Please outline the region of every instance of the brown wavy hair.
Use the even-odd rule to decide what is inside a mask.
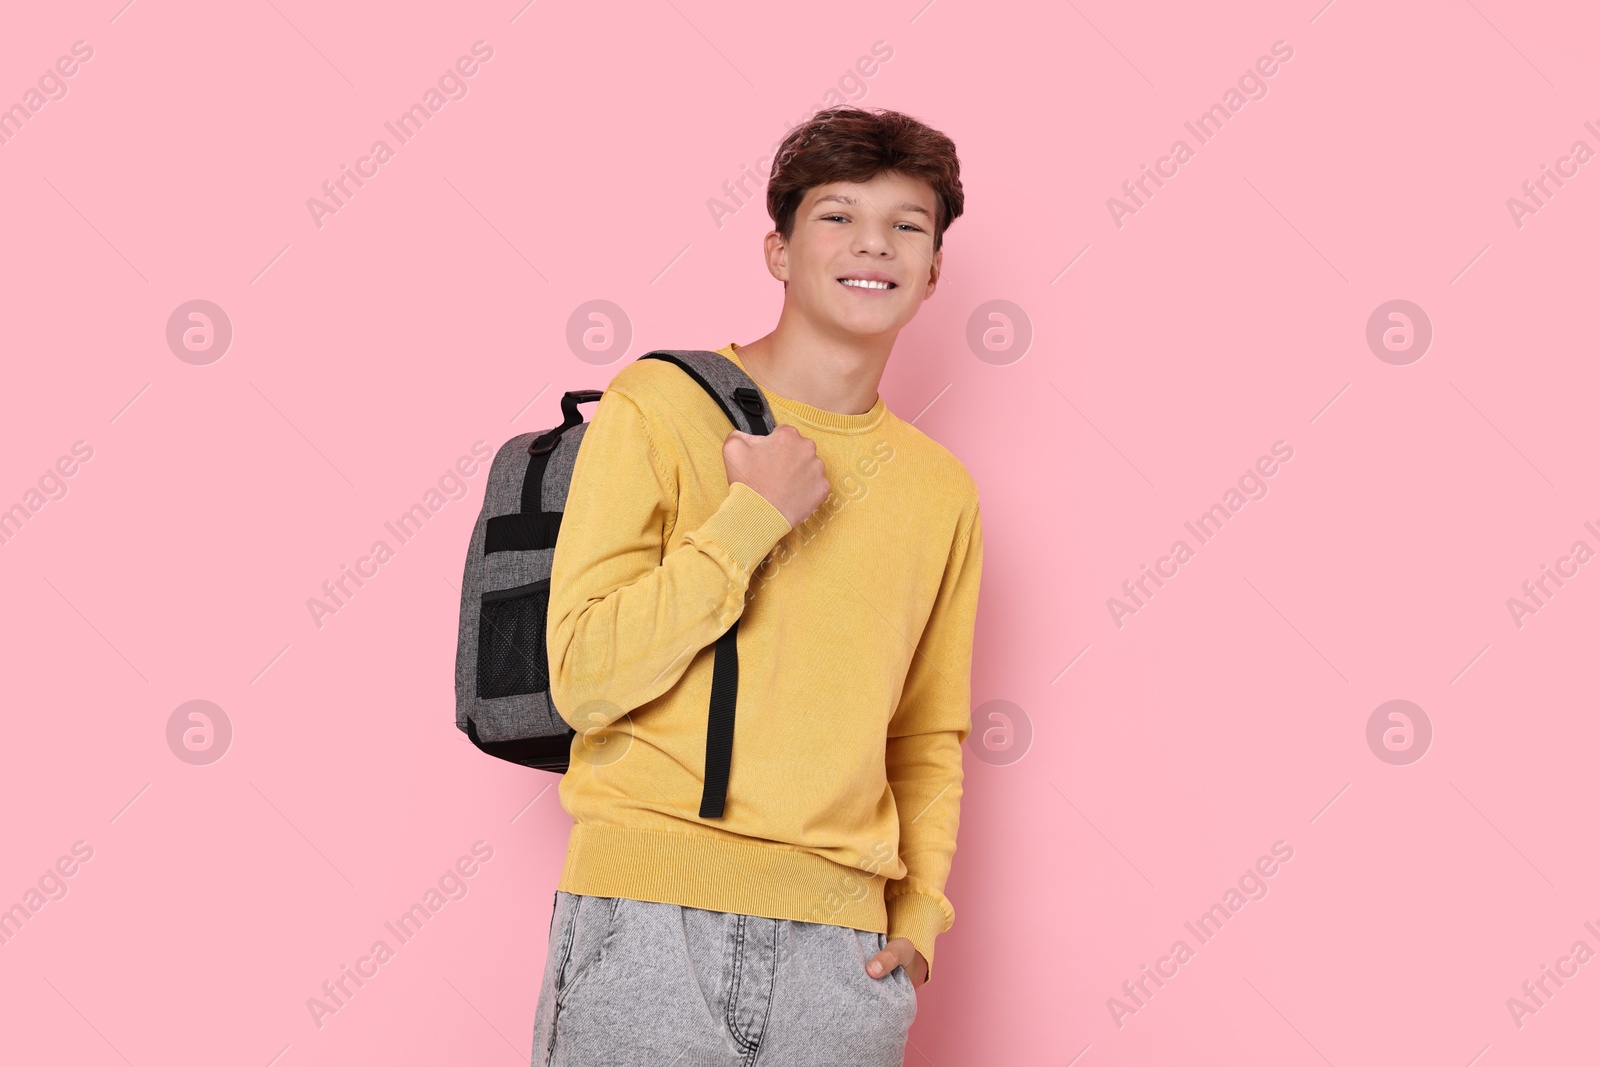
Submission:
[[[776,152],[766,193],[767,207],[776,229],[786,242],[791,238],[798,209],[808,190],[834,181],[867,182],[887,171],[926,181],[935,194],[934,252],[941,248],[944,231],[964,212],[964,197],[955,145],[948,136],[905,114],[888,110],[843,106],[820,111],[790,131]]]

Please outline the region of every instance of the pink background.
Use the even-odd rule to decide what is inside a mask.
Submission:
[[[597,387],[647,349],[755,341],[775,323],[782,293],[758,260],[768,221],[760,196],[717,226],[707,205],[882,40],[893,57],[846,87],[854,101],[908,111],[954,137],[969,209],[947,234],[944,285],[902,335],[881,388],[889,405],[959,455],[981,486],[987,540],[962,833],[949,893],[958,911],[911,1035],[908,1064],[1551,1064],[1594,1053],[1600,962],[1591,960],[1519,1027],[1506,1002],[1599,924],[1594,643],[1600,566],[1592,561],[1519,627],[1505,603],[1600,521],[1594,453],[1596,160],[1517,226],[1506,202],[1600,123],[1599,19],[1580,3],[1119,5],[809,4],[799,11],[733,3],[359,5],[115,1],[18,7],[0,38],[0,103],[16,102],[79,39],[95,51],[0,150],[5,229],[0,507],[19,502],[78,440],[94,452],[0,550],[6,720],[0,905],[20,900],[79,840],[94,854],[0,951],[0,1059],[85,1064],[526,1063],[555,883],[569,825],[548,776],[478,754],[454,728],[452,672],[462,560],[483,471],[320,629],[305,605],[472,446],[555,424],[561,391]],[[494,850],[454,900],[319,1029],[305,1005],[478,840]],[[479,39],[494,57],[320,229],[305,204],[340,172]],[[234,337],[213,363],[180,361],[165,339],[169,316],[196,298],[223,308]],[[1390,764],[1366,740],[1373,709],[1395,698],[1420,706],[1433,732],[1423,759]],[[1183,530],[1280,439],[1294,454],[1206,546]],[[1281,39],[1294,53],[1208,145],[1183,129]],[[1280,840],[1294,856],[1203,946],[1185,929]],[[1365,338],[1375,308],[1412,300],[1433,324],[1430,348],[1381,361]],[[167,734],[177,707],[210,700],[233,732],[222,759],[192,766]],[[1196,554],[1119,629],[1106,602],[1181,537]],[[1105,203],[1182,136],[1196,154],[1119,228]],[[597,298],[619,305],[634,333],[626,351],[573,351],[568,321]],[[978,358],[967,325],[993,299],[1016,304],[1033,340]],[[1194,956],[1119,1026],[1107,1002],[1183,937]]]

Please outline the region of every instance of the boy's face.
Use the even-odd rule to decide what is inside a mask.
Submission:
[[[791,239],[787,243],[774,231],[765,238],[768,264],[773,276],[787,282],[785,300],[820,329],[858,335],[893,334],[909,322],[936,287],[943,252],[932,251],[936,201],[932,187],[922,180],[887,172],[864,183],[836,182],[808,189],[796,213]],[[886,288],[851,286],[842,280],[863,275],[890,285]]]

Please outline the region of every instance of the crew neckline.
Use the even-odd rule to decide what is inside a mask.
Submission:
[[[763,394],[772,405],[781,409],[796,420],[818,429],[847,434],[867,432],[879,426],[887,413],[887,408],[880,392],[871,408],[866,413],[848,414],[832,412],[771,392],[757,383]],[[735,343],[731,342],[718,351],[748,375],[749,371],[738,356]]]

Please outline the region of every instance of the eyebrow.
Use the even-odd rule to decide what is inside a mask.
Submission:
[[[836,193],[822,196],[815,202],[814,207],[828,201],[835,201],[856,207],[859,203],[858,199],[847,194]],[[922,214],[931,220],[934,216],[924,207],[911,201],[905,201],[891,209]]]

